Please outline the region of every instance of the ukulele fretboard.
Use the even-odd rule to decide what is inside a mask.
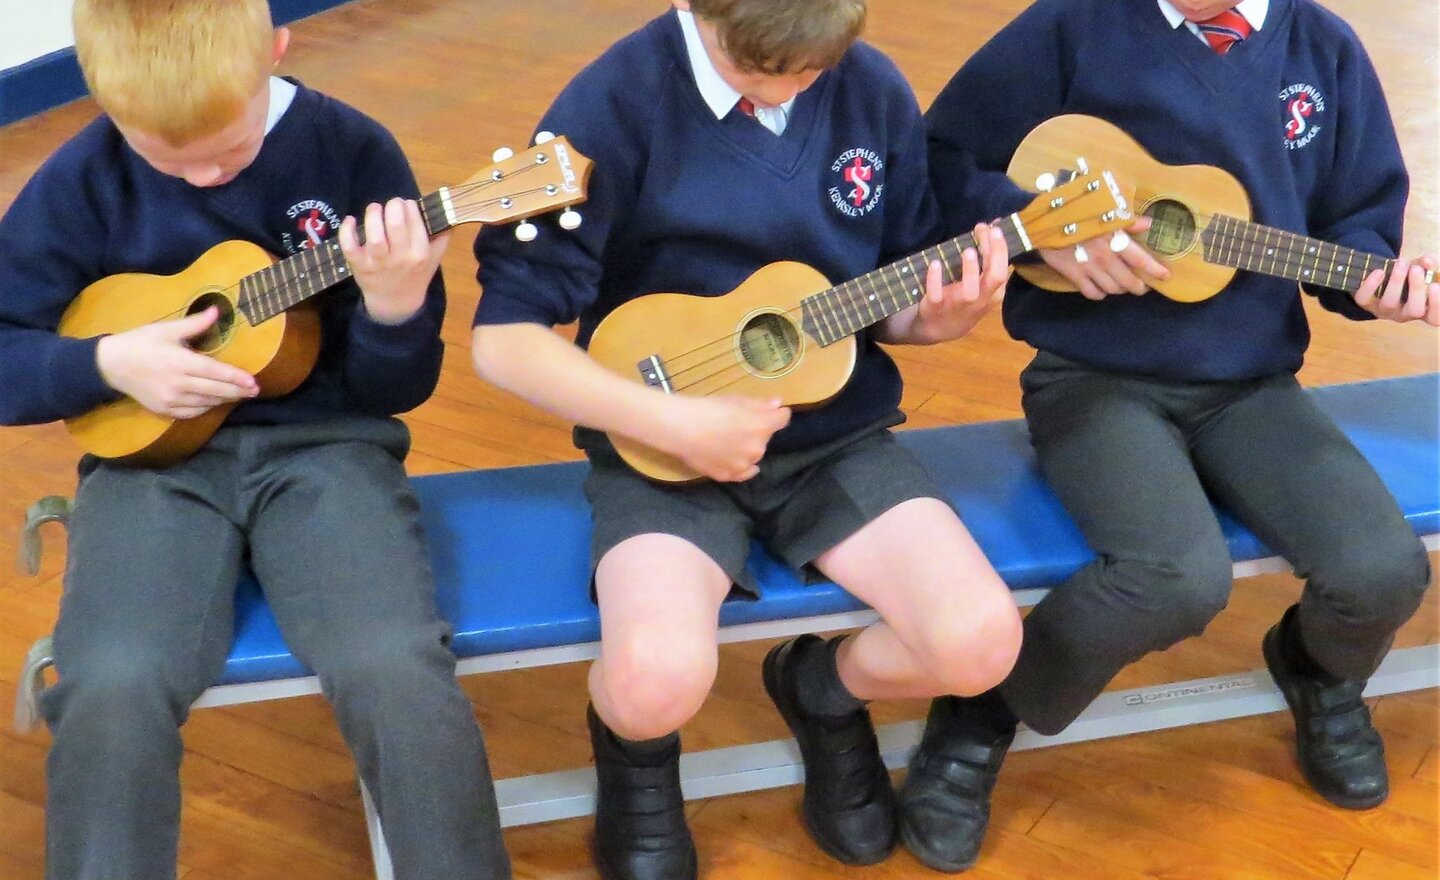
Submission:
[[[926,275],[930,264],[937,259],[942,265],[942,281],[949,284],[960,277],[964,249],[978,246],[973,234],[967,233],[801,300],[804,331],[822,346],[828,346],[915,304],[924,296]],[[1017,215],[1012,214],[1000,222],[1010,258],[1031,250]]]
[[[337,240],[333,237],[312,248],[305,249],[241,279],[238,307],[252,327],[350,278],[351,269]],[[431,238],[452,227],[446,209],[449,190],[443,189],[419,199],[421,214]],[[357,240],[364,242],[363,228],[357,227]]]
[[[1218,214],[1201,233],[1205,261],[1353,293],[1370,273],[1378,269],[1385,271],[1387,280],[1395,261],[1286,231]]]

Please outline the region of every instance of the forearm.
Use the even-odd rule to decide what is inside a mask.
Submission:
[[[609,433],[617,433],[659,448],[671,432],[667,425],[664,394],[619,376],[599,364],[585,352],[544,325],[533,323],[478,325],[473,332],[472,351],[476,370],[485,380],[571,422]]]
[[[0,327],[0,424],[11,425],[44,423],[78,416],[100,405],[117,399],[120,395],[105,382],[96,363],[96,340],[67,339],[42,331]]]

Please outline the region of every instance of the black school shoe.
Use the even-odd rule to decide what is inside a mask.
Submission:
[[[591,708],[586,710],[594,753],[598,787],[592,856],[602,880],[694,880],[698,874],[698,860],[693,840],[686,821],[679,777],[680,738],[675,735],[673,745],[658,753],[638,757],[627,752]]]
[[[978,858],[990,817],[990,798],[1001,766],[1016,733],[1013,724],[999,731],[962,698],[947,695],[933,700],[922,740],[911,761],[909,771],[899,794],[900,834],[907,848],[920,861],[936,871],[958,873],[972,867]]]
[[[823,641],[815,635],[805,635],[774,647],[765,658],[763,669],[766,690],[798,742],[806,768],[802,814],[805,826],[814,842],[832,858],[849,865],[872,865],[885,859],[896,846],[895,799],[889,776],[880,755],[874,729],[867,708],[834,718],[811,715],[800,705],[795,661],[801,652],[827,649]]]
[[[1357,810],[1373,808],[1386,800],[1389,790],[1383,742],[1371,722],[1369,711],[1361,697],[1365,681],[1338,680],[1322,674],[1307,674],[1292,662],[1285,649],[1289,628],[1298,625],[1294,605],[1263,638],[1262,651],[1269,671],[1284,695],[1294,719],[1299,763],[1306,780],[1325,799],[1342,808]]]

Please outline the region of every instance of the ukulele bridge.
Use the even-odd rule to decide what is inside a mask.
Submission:
[[[643,382],[648,386],[656,388],[668,394],[674,392],[666,366],[662,358],[658,355],[651,355],[637,363],[637,369]]]

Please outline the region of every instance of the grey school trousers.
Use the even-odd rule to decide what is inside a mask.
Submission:
[[[439,618],[415,500],[402,473],[409,432],[395,419],[353,417],[303,425],[223,428],[194,458],[163,470],[133,469],[85,459],[72,520],[65,588],[53,648],[60,683],[45,693],[42,708],[54,736],[48,763],[47,874],[48,880],[170,880],[175,877],[180,813],[181,727],[192,703],[219,675],[232,640],[234,593],[243,560],[256,571],[288,645],[318,676],[363,780],[376,802],[398,879],[493,880],[510,877],[484,745],[471,706],[456,684],[448,625]]]
[[[1289,374],[1242,382],[1183,383],[1098,372],[1041,352],[1022,375],[1024,410],[1042,472],[1097,554],[1097,559],[1051,593],[1026,618],[1020,658],[1000,691],[1012,709],[1029,727],[1047,735],[1063,731],[1125,665],[1200,632],[1227,603],[1232,584],[1230,557],[1208,497],[1214,497],[1291,564],[1305,583],[1298,610],[1303,644],[1321,668],[1344,679],[1367,680],[1387,653],[1395,632],[1416,610],[1430,579],[1428,555],[1371,466]]]

